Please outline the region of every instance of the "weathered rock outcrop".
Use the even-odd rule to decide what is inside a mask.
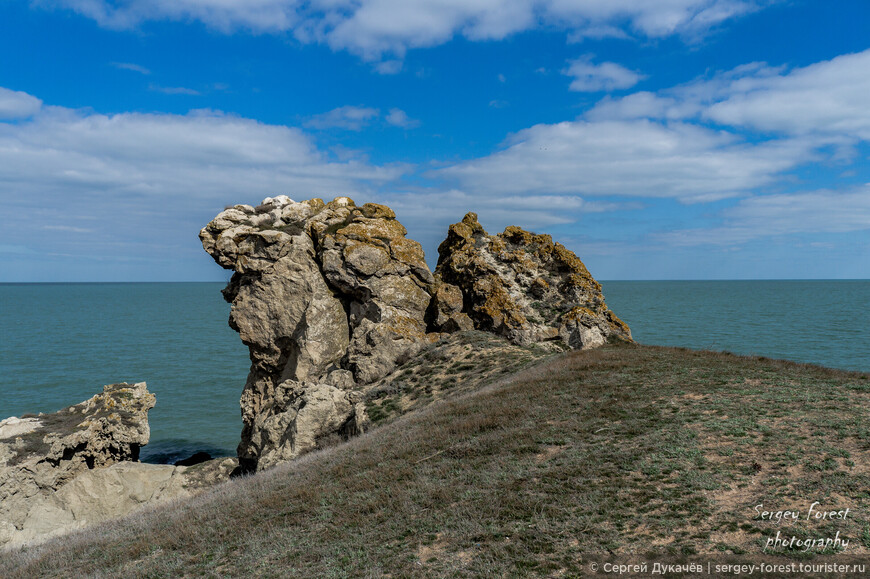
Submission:
[[[405,238],[406,231],[389,208],[371,203],[358,207],[349,198],[339,197],[329,203],[316,199],[297,203],[282,195],[256,207],[237,205],[222,212],[199,233],[205,250],[223,267],[236,271],[223,295],[232,305],[230,323],[250,350],[252,366],[240,401],[244,426],[238,452],[242,470],[262,469],[314,448],[322,437],[357,433],[365,420],[364,407],[360,404],[359,385],[370,383],[391,372],[399,359],[410,357],[427,343],[425,313],[430,301],[431,273],[425,263],[420,243]]]
[[[476,329],[494,332],[520,345],[559,339],[571,349],[591,348],[604,344],[608,338],[631,340],[629,329],[605,304],[599,283],[595,281],[577,256],[547,235],[536,235],[516,227],[509,227],[501,234],[489,235],[478,222],[476,213],[468,213],[462,221],[449,227],[447,239],[439,246],[439,259],[435,274],[438,284],[429,317],[433,330],[449,331],[467,324],[465,316],[471,319]],[[458,308],[460,294],[463,308]]]
[[[150,434],[147,418],[147,411],[154,406],[155,398],[143,382],[133,385],[122,383],[105,386],[103,392],[86,401],[51,414],[20,418],[12,417],[0,422],[0,545],[27,542],[126,514],[141,504],[186,494],[177,467],[137,463],[139,449],[148,442]]]
[[[535,235],[512,226],[499,236],[488,236],[472,213],[450,228],[447,240],[441,245],[438,271],[434,277],[426,264],[420,244],[405,237],[407,232],[387,206],[373,204],[357,205],[345,196],[326,203],[319,199],[297,202],[281,196],[266,199],[261,206],[237,205],[226,209],[199,232],[204,249],[222,266],[235,272],[223,294],[232,305],[230,323],[250,350],[251,369],[240,400],[244,427],[238,453],[242,471],[263,469],[315,448],[325,439],[359,433],[367,421],[363,398],[372,385],[412,356],[447,333],[475,329],[497,333],[520,345],[553,340],[574,348],[596,347],[612,336],[630,339],[629,330],[604,304],[600,288],[577,257],[546,235]]]

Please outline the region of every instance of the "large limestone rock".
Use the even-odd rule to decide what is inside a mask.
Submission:
[[[176,475],[184,469],[137,463],[139,450],[150,438],[146,412],[156,403],[144,382],[132,385],[124,383],[105,386],[103,392],[86,401],[51,414],[19,418],[13,417],[0,421],[0,545],[30,542],[92,523],[126,514],[141,504],[187,493]]]
[[[343,196],[326,203],[319,199],[295,202],[285,196],[266,199],[260,206],[238,205],[225,209],[199,233],[204,249],[223,267],[235,271],[223,294],[232,305],[230,323],[250,350],[251,369],[240,399],[244,427],[238,452],[241,471],[259,470],[300,455],[337,436],[342,438],[360,432],[368,421],[362,401],[376,382],[446,333],[475,329],[497,333],[521,345],[556,340],[572,348],[595,347],[613,336],[630,339],[628,328],[605,306],[599,286],[575,255],[550,239],[512,227],[499,236],[488,236],[472,213],[450,228],[448,238],[440,247],[439,267],[434,277],[427,267],[420,244],[405,237],[407,232],[390,208],[375,204],[358,205]]]
[[[430,325],[436,331],[452,331],[467,325],[466,316],[472,320],[476,329],[494,332],[522,345],[547,341],[560,341],[574,350],[599,346],[611,338],[631,340],[629,329],[605,304],[600,285],[592,277],[577,256],[547,235],[537,235],[512,226],[499,235],[489,235],[479,223],[476,214],[468,213],[462,221],[449,227],[447,239],[440,245],[438,265],[435,272],[438,286],[429,314]]]
[[[429,304],[432,278],[419,243],[405,238],[406,231],[389,208],[371,203],[358,207],[344,196],[325,204],[320,198],[297,203],[282,195],[255,207],[239,204],[222,212],[199,233],[205,250],[223,267],[235,272],[223,295],[232,305],[230,323],[250,350],[251,368],[241,399],[243,430],[238,452],[242,470],[261,469],[313,449],[323,437],[357,432],[365,420],[358,389],[390,373],[398,360],[409,357],[429,341],[424,317]]]

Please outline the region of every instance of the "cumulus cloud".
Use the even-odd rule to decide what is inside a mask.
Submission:
[[[12,90],[0,87],[0,120],[20,119],[29,117],[37,113],[43,104],[41,100],[24,92]]]
[[[616,63],[608,62],[597,64],[592,63],[591,57],[584,57],[570,62],[568,67],[562,73],[573,78],[569,88],[571,91],[587,92],[608,91],[631,88],[645,77]]]
[[[427,190],[407,191],[399,193],[382,193],[376,196],[378,202],[387,204],[395,211],[398,219],[408,227],[411,237],[422,243],[426,251],[427,261],[433,268],[437,260],[436,249],[445,236],[449,225],[461,220],[466,211],[477,212],[484,227],[491,233],[499,232],[509,225],[521,224],[526,229],[541,231],[556,225],[566,225],[579,221],[585,214],[597,214],[622,210],[636,210],[639,206],[629,203],[618,203],[584,199],[575,195],[499,195],[455,189],[443,190],[433,188]]]
[[[403,110],[396,108],[391,108],[385,119],[388,124],[398,127],[407,129],[419,127],[420,123],[418,120],[410,118]]]
[[[430,225],[440,232],[446,232],[446,226],[462,219],[465,210],[477,212],[487,220],[487,225],[495,229],[516,223],[518,215],[522,215],[525,227],[544,227],[556,224],[565,224],[574,222],[579,214],[596,213],[636,207],[608,202],[588,201],[576,195],[540,195],[536,196],[518,195],[482,195],[456,189],[445,191],[432,190],[407,192],[399,194],[381,194],[381,199],[385,200],[397,213],[423,225]]]
[[[870,95],[870,49],[860,53],[846,55],[781,74],[756,74],[734,79],[717,92],[723,96],[704,110],[704,118],[724,125],[749,127],[757,130],[796,134],[822,134],[847,135],[870,141],[870,109],[867,95]]]
[[[849,145],[870,141],[870,109],[866,105],[866,95],[870,93],[870,50],[791,70],[752,63],[658,93],[639,92],[618,99],[607,97],[576,121],[530,127],[512,136],[498,152],[441,169],[433,174],[455,180],[462,189],[489,194],[561,194],[654,197],[672,197],[684,202],[710,201],[735,196],[745,196],[782,179],[784,174],[804,164],[828,159],[847,164],[856,158]],[[586,60],[578,63],[596,72],[600,69]]]
[[[463,188],[488,194],[573,194],[586,196],[605,195],[640,197],[674,197],[686,202],[708,201],[743,194],[752,189],[770,183],[778,174],[809,158],[809,148],[801,142],[746,144],[732,135],[685,123],[660,123],[644,119],[637,120],[592,122],[581,120],[550,125],[537,125],[519,132],[508,141],[506,148],[491,155],[438,170],[437,175],[459,181]]]
[[[284,192],[303,191],[307,193],[328,195],[334,192],[358,191],[365,182],[382,182],[396,178],[404,169],[397,167],[377,167],[353,160],[335,162],[325,156],[305,133],[295,128],[261,123],[253,120],[207,111],[195,111],[186,115],[128,113],[105,115],[46,106],[30,122],[0,125],[0,147],[4,152],[4,163],[0,164],[0,178],[7,190],[68,198],[79,194],[107,198],[117,194],[145,195],[153,199],[194,196],[218,199],[244,191],[255,197]]]
[[[408,48],[435,46],[459,36],[472,40],[502,39],[511,34],[546,26],[563,28],[574,38],[624,35],[628,33],[655,38],[678,34],[689,36],[702,34],[719,23],[740,16],[767,4],[770,0],[613,0],[415,0],[251,0],[135,0],[119,3],[108,0],[46,0],[43,4],[59,5],[73,10],[109,28],[130,28],[150,20],[198,20],[219,31],[228,32],[240,29],[269,33],[290,31],[302,42],[323,42],[336,49],[345,49],[371,60],[380,60],[386,53],[401,57]],[[387,69],[395,73],[396,66]]]
[[[336,128],[356,131],[360,131],[374,120],[380,116],[380,111],[374,108],[358,106],[343,106],[315,116],[305,122],[304,126],[317,129],[327,129]]]
[[[110,0],[45,0],[39,4],[63,6],[94,20],[104,27],[116,29],[132,28],[148,20],[199,20],[213,28],[223,32],[230,32],[241,28],[259,32],[278,32],[290,29],[299,22],[299,7],[301,3],[295,0],[129,0],[121,3]]]
[[[647,92],[636,93],[619,99],[605,99],[585,116],[592,120],[645,118],[700,121],[730,127],[788,135],[803,136],[811,135],[870,140],[870,109],[867,105],[867,96],[870,92],[870,49],[859,53],[843,55],[830,60],[790,70],[758,63],[744,65],[733,70],[717,74],[713,78],[697,81],[655,94]]]
[[[396,180],[410,169],[402,165],[376,166],[358,158],[334,159],[318,149],[315,142],[303,130],[207,111],[195,111],[185,115],[129,113],[110,115],[43,105],[30,119],[0,123],[0,201],[15,218],[3,232],[13,244],[23,244],[44,257],[63,252],[93,259],[113,253],[120,259],[163,259],[173,262],[183,255],[197,256],[196,231],[228,203],[256,203],[268,195],[283,194],[303,198],[345,195],[371,197],[371,190]]]
[[[415,128],[420,125],[420,121],[410,118],[405,111],[398,108],[391,108],[386,115],[382,117],[381,111],[376,108],[357,106],[343,106],[312,117],[304,122],[305,127],[321,130],[336,129],[360,131],[369,126],[376,121],[384,122],[388,125],[405,129]]]

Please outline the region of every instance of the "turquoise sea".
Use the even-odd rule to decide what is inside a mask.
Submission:
[[[202,449],[216,455],[234,455],[241,428],[238,400],[249,366],[247,349],[227,324],[229,306],[220,296],[224,283],[133,283],[129,284],[0,284],[0,418],[31,412],[51,412],[89,398],[109,383],[145,381],[157,397],[157,406],[150,412],[151,443],[141,451],[143,461],[172,462]],[[634,338],[641,343],[718,350],[799,361],[870,372],[870,281],[602,281],[606,302],[631,327]]]

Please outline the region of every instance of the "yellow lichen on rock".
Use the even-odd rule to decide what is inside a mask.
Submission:
[[[384,205],[373,203],[366,203],[361,208],[361,212],[365,217],[375,219],[395,219],[396,216],[393,210]]]
[[[466,307],[464,311],[473,321],[476,328],[497,332],[520,344],[550,340],[558,336],[571,347],[591,347],[599,344],[612,334],[630,340],[630,330],[605,306],[600,285],[592,277],[580,259],[562,245],[553,241],[550,235],[532,233],[511,225],[500,235],[489,235],[478,222],[476,214],[468,212],[462,221],[449,227],[447,239],[439,246],[439,259],[435,274],[440,281],[456,286],[462,294]]]
[[[572,347],[592,347],[614,333],[630,337],[627,327],[606,308],[600,288],[577,257],[547,235],[538,235],[512,225],[499,235],[488,235],[472,211],[450,227],[439,249],[437,276],[428,269],[421,244],[406,237],[407,231],[389,207],[369,202],[358,207],[352,198],[342,196],[325,203],[321,198],[298,202],[279,194],[256,207],[239,204],[222,212],[199,232],[204,248],[222,266],[235,272],[223,294],[232,305],[230,323],[251,351],[252,366],[241,400],[244,428],[238,453],[242,469],[260,469],[311,449],[331,429],[354,423],[354,432],[365,426],[365,416],[358,413],[358,394],[443,333],[477,328],[494,332],[521,344],[561,339]]]

